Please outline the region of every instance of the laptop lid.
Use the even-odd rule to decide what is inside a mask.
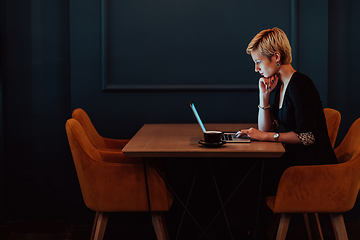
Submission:
[[[223,132],[223,136],[222,140],[223,140],[230,143],[239,143],[250,142],[250,138],[246,136],[239,137],[239,138],[235,136],[235,132]],[[201,128],[204,133],[206,130],[206,129],[199,115],[193,102],[191,100],[190,102],[190,106]]]
[[[207,132],[206,131],[205,127],[199,115],[193,102],[191,100],[190,102],[190,106],[199,124],[202,129],[203,132]]]

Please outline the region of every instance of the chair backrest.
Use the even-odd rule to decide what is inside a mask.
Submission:
[[[89,138],[89,139],[95,147],[102,148],[106,148],[106,145],[104,140],[102,136],[100,135],[99,134],[95,128],[86,112],[82,109],[80,108],[78,108],[74,110],[72,114],[72,118],[76,119],[82,126],[84,129]]]
[[[339,162],[341,163],[350,161],[360,155],[360,118],[358,118],[351,126],[344,138],[340,144],[334,151],[336,155]]]
[[[97,198],[99,194],[93,194],[96,190],[96,186],[93,182],[97,178],[93,176],[92,172],[93,166],[98,162],[103,161],[99,152],[93,145],[90,141],[81,124],[77,120],[72,118],[67,121],[65,126],[68,139],[72,155],[82,194],[85,205],[92,210],[97,211],[98,206],[97,202]]]
[[[334,109],[328,108],[324,108],[324,112],[326,120],[327,127],[330,141],[333,148],[335,144],[341,119],[341,115],[340,112]]]
[[[347,192],[350,193],[343,205],[345,206],[348,205],[348,210],[352,209],[355,204],[358,194],[360,187],[360,173],[359,175],[360,167],[360,118],[358,118],[351,126],[341,143],[334,151],[340,164],[347,167],[346,176],[344,176],[344,179],[348,176],[352,177],[352,181],[347,182],[345,179],[343,182],[344,186],[348,185],[346,189]],[[347,200],[348,204],[344,204]]]
[[[72,118],[73,119],[69,119],[66,123],[66,130],[70,147],[75,162],[79,161],[79,159],[88,158],[92,159],[99,162],[102,162],[102,158],[99,152],[93,145],[90,141],[82,126],[77,120]]]
[[[96,148],[90,141],[82,126],[77,120],[72,118],[67,121],[65,127],[71,151],[83,198],[85,205],[93,211],[109,212],[128,211],[149,211],[148,203],[146,183],[144,171],[144,165],[142,159],[134,158],[130,161],[118,163],[106,161],[112,154],[119,155],[119,152],[103,151]],[[154,211],[168,211],[172,202],[172,195],[168,193],[165,183],[152,165],[148,164],[146,172],[148,186],[151,203],[151,209]]]

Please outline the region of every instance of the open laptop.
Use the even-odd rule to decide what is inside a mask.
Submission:
[[[226,142],[227,143],[245,143],[250,142],[250,138],[246,136],[247,135],[238,138],[235,136],[235,132],[231,133],[232,132],[223,132],[222,136],[222,140]],[[193,102],[191,100],[190,102],[190,106],[201,128],[203,132],[207,131],[199,115]]]

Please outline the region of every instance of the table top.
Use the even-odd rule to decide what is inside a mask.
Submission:
[[[285,151],[281,143],[273,142],[268,142],[252,141],[249,143],[227,143],[220,147],[216,148],[208,148],[203,146],[198,143],[203,137],[203,133],[198,124],[145,124],[136,134],[123,149],[123,153],[130,157],[221,157],[246,158],[250,157],[259,158],[279,158]],[[207,130],[216,130],[226,132],[235,132],[242,129],[258,126],[255,124],[205,124]]]

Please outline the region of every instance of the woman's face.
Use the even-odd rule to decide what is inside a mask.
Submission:
[[[277,66],[276,59],[275,55],[270,58],[270,60],[265,56],[260,53],[258,49],[251,51],[251,55],[253,60],[255,64],[255,72],[259,72],[263,77],[270,77],[277,73],[279,69]]]

